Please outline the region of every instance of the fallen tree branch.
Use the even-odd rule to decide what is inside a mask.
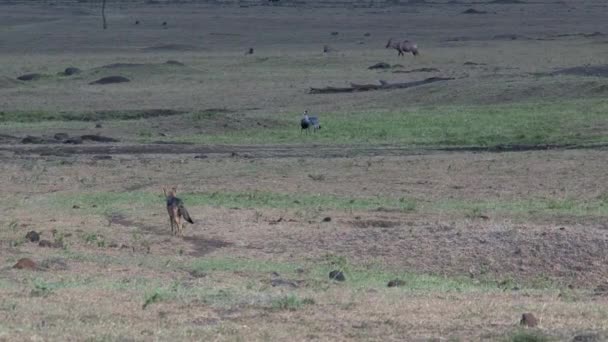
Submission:
[[[399,83],[389,83],[382,81],[378,84],[353,84],[352,82],[350,87],[336,87],[314,88],[311,87],[309,93],[312,94],[322,94],[345,93],[363,91],[379,90],[400,89],[414,87],[427,84],[441,81],[454,80],[454,78],[431,77],[424,80],[418,81],[407,82]]]

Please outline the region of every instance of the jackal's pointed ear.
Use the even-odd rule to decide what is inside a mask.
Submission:
[[[162,188],[163,190],[163,192],[166,198],[167,195],[167,192],[166,187],[163,186]]]
[[[177,195],[178,187],[176,184],[175,187],[174,185],[171,189],[173,193],[173,195]]]

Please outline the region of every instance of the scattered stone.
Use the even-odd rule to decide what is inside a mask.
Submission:
[[[119,140],[113,138],[100,135],[82,135],[80,138],[83,140],[88,140],[96,142],[119,142]]]
[[[322,222],[331,222],[332,218],[331,220],[331,217],[326,217],[324,218],[323,218]]]
[[[135,22],[135,25],[139,25],[140,23],[139,19],[138,21],[137,19]]]
[[[64,144],[82,144],[83,142],[81,138],[79,137],[72,137],[63,141]]]
[[[118,244],[114,242],[111,243],[107,246],[110,248],[118,248]]]
[[[474,66],[487,65],[484,63],[479,63],[468,61],[462,64],[465,66]]]
[[[52,248],[61,248],[63,247],[63,243],[59,242],[60,241],[53,242],[46,240],[40,240],[39,244],[39,247]]]
[[[69,67],[64,70],[63,75],[67,76],[71,76],[74,75],[79,74],[82,72],[79,68],[73,67]]]
[[[25,269],[36,270],[37,268],[37,264],[32,260],[28,258],[23,258],[19,260],[18,261],[13,267],[13,268],[18,269]]]
[[[391,67],[391,65],[387,63],[383,62],[379,62],[367,68],[370,70],[377,69],[390,69]]]
[[[102,85],[119,83],[130,82],[130,79],[127,78],[122,76],[108,76],[99,79],[88,84],[93,85]]]
[[[72,205],[74,206],[71,208],[76,209],[80,209],[80,206],[76,205]]]
[[[473,8],[471,8],[462,12],[462,14],[487,14],[487,12],[485,11],[480,11]]]
[[[57,133],[54,135],[54,139],[63,141],[69,138],[69,135],[66,133]]]
[[[332,36],[336,36],[340,33],[336,31],[332,32],[331,33]]]
[[[98,123],[95,125],[95,128],[103,128],[102,124]]]
[[[169,60],[165,62],[165,64],[179,66],[185,66],[185,64],[181,62],[174,60]]]
[[[340,281],[341,282],[346,280],[344,275],[342,271],[334,270],[329,273],[329,278],[332,280]]]
[[[368,32],[367,32],[363,35],[366,37],[368,37],[372,35]]]
[[[207,159],[208,157],[207,155],[201,154],[199,155],[197,155],[193,158],[198,159]]]
[[[162,26],[166,27],[167,26],[167,22],[166,21],[162,23]]]
[[[113,157],[109,155],[97,155],[92,157],[93,160],[112,160]]]
[[[531,313],[524,313],[520,321],[520,325],[528,327],[536,327],[538,324],[538,319]]]
[[[38,242],[40,239],[40,234],[35,231],[31,231],[27,233],[25,237],[28,241],[33,242]]]
[[[328,45],[324,45],[323,50],[324,53],[330,53],[332,50],[332,48]]]
[[[396,279],[389,281],[387,285],[389,287],[398,287],[406,285],[406,282],[400,279]]]
[[[253,48],[249,48],[246,53],[246,55],[250,55],[254,54],[254,50]]]
[[[27,74],[17,77],[18,80],[25,81],[30,81],[39,80],[42,76],[41,74],[35,73],[30,73],[32,74]]]
[[[24,138],[21,141],[22,144],[43,144],[47,142],[47,140],[41,137],[31,136],[30,137],[29,135]]]

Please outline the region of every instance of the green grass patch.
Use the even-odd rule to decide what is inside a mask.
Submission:
[[[356,112],[328,113],[321,115],[322,129],[315,135],[300,135],[297,114],[293,114],[293,119],[275,118],[280,124],[268,129],[248,129],[219,132],[215,134],[194,135],[166,138],[166,140],[196,143],[248,143],[253,144],[278,143],[317,142],[335,144],[355,144],[359,143],[386,144],[396,144],[416,146],[480,146],[489,147],[498,145],[521,144],[565,144],[606,142],[608,101],[593,99],[554,103],[532,103],[501,105],[456,106],[422,107],[404,111],[387,111],[383,110]]]
[[[466,217],[473,219],[491,213],[499,213],[523,216],[538,214],[550,215],[601,216],[608,216],[608,197],[602,196],[594,199],[556,198],[533,198],[514,200],[489,199],[482,201],[453,199],[430,202],[421,202],[413,199],[378,196],[374,197],[343,197],[329,194],[289,193],[279,193],[260,191],[249,191],[247,192],[204,192],[179,194],[188,206],[212,206],[234,208],[274,208],[299,210],[302,215],[318,214],[324,210],[395,210],[403,212],[413,211],[430,213],[443,212],[461,213]],[[90,213],[108,215],[116,213],[129,213],[148,208],[163,206],[165,201],[161,194],[146,192],[88,192],[90,193],[51,194],[39,200],[49,206],[59,209],[71,209],[75,205]]]
[[[350,198],[331,195],[313,194],[290,194],[255,191],[250,192],[218,192],[188,193],[180,194],[180,198],[184,200],[187,206],[198,206],[205,205],[225,207],[256,208],[260,207],[273,208],[316,208],[320,210],[329,209],[363,210],[376,209],[380,207],[406,211],[413,211],[417,205],[415,201],[404,198],[372,197]],[[145,192],[94,192],[92,193],[62,194],[51,195],[45,199],[52,206],[65,209],[71,208],[76,205],[83,209],[98,213],[108,214],[123,211],[133,211],[147,207],[163,205],[165,201],[163,195]]]
[[[545,342],[552,341],[553,339],[541,332],[542,331],[521,329],[508,336],[505,340],[507,342]]]

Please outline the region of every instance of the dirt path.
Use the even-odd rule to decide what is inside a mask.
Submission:
[[[18,154],[65,155],[88,155],[147,154],[169,154],[228,155],[233,157],[254,158],[263,158],[272,157],[276,158],[301,157],[333,158],[340,157],[373,156],[417,155],[450,152],[510,152],[564,149],[604,149],[608,147],[608,143],[603,143],[580,145],[571,144],[567,145],[544,144],[540,145],[500,145],[487,147],[477,146],[421,148],[387,145],[370,146],[366,145],[342,145],[326,146],[314,144],[308,145],[203,145],[169,143],[165,144],[113,144],[69,145],[46,144],[36,145],[0,145],[0,151],[11,152]]]

